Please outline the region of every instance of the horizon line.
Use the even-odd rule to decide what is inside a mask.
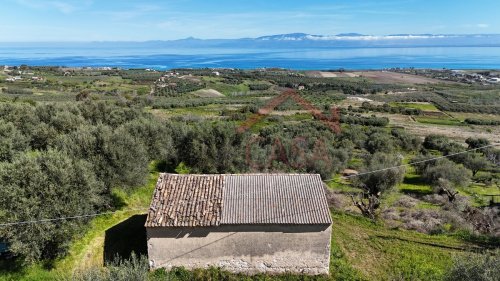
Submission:
[[[160,42],[167,42],[187,40],[198,40],[202,41],[217,40],[251,40],[268,37],[279,36],[303,34],[304,35],[322,37],[337,37],[341,38],[344,37],[348,38],[359,37],[392,37],[415,36],[488,36],[500,36],[500,33],[427,33],[410,33],[388,34],[383,35],[363,34],[354,32],[346,33],[340,33],[333,35],[326,35],[297,32],[291,33],[284,33],[268,35],[264,35],[255,37],[219,38],[200,38],[191,36],[174,39],[156,39],[140,40],[136,41],[132,40],[92,40],[88,41],[82,40],[51,40],[29,41],[4,41],[0,40],[0,43],[137,43]],[[437,39],[437,37],[424,39]],[[322,41],[330,41],[326,39]],[[413,38],[416,39],[423,39],[421,38]]]

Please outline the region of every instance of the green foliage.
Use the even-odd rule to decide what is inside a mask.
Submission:
[[[0,162],[5,161],[11,161],[14,156],[19,153],[28,149],[29,147],[28,139],[10,122],[6,122],[0,119]]]
[[[147,257],[143,256],[137,256],[133,252],[131,258],[124,260],[117,257],[113,263],[104,268],[92,267],[84,270],[78,271],[68,280],[81,281],[142,281],[149,280],[148,276],[149,274],[149,269]]]
[[[156,160],[170,161],[175,157],[174,144],[172,138],[172,128],[169,127],[155,119],[142,117],[126,123],[118,130],[118,134],[131,135],[136,141],[143,142],[146,150],[149,161]]]
[[[445,276],[444,280],[449,281],[461,280],[480,281],[497,281],[500,276],[500,267],[498,266],[500,263],[500,251],[498,250],[489,253],[487,252],[481,255],[477,254],[460,255],[455,257],[452,266]]]
[[[389,123],[389,119],[385,117],[378,117],[374,116],[368,117],[358,116],[350,114],[348,115],[342,114],[340,117],[340,121],[341,123],[352,124],[356,124],[370,126],[383,127],[388,125]]]
[[[193,92],[205,88],[205,84],[201,82],[193,81],[188,79],[168,78],[166,81],[161,83],[155,87],[154,93],[156,96],[160,96],[171,97],[180,96],[186,93]]]
[[[464,167],[472,171],[472,175],[474,176],[476,175],[478,171],[486,169],[489,165],[489,163],[485,157],[479,153],[467,153],[467,154],[464,158],[463,162]]]
[[[261,84],[254,83],[256,84],[249,84],[249,89],[253,91],[257,91],[258,90],[262,91],[263,90],[267,90],[269,89],[271,85],[270,84],[266,84],[260,83]]]
[[[486,94],[484,91],[479,94],[475,94],[478,100],[484,101],[480,103],[471,103],[471,91],[466,91],[466,95],[462,93],[465,91],[461,91],[463,96],[457,101],[458,95],[454,93],[438,92],[432,92],[428,91],[426,92],[417,92],[410,95],[388,95],[372,97],[387,102],[425,102],[434,104],[438,109],[442,111],[461,112],[482,113],[496,114],[500,113],[500,106],[494,101],[498,100],[498,94],[494,92]]]
[[[243,150],[242,146],[243,140],[243,136],[237,132],[235,125],[225,124],[201,124],[194,126],[187,131],[185,135],[181,136],[180,140],[177,146],[179,160],[184,162],[187,166],[191,167],[191,171],[195,173],[232,173],[243,170]]]
[[[361,172],[362,173],[368,171],[380,171],[378,172],[366,174],[356,177],[355,184],[362,188],[369,194],[379,197],[384,192],[392,188],[399,183],[401,183],[404,177],[405,171],[404,167],[398,167],[401,163],[402,158],[398,155],[388,154],[377,152],[367,159],[365,167]],[[396,168],[386,169],[387,167],[396,167]]]
[[[382,105],[372,105],[371,103],[367,102],[363,102],[360,108],[356,110],[357,109],[353,109],[350,111],[359,112],[368,112],[372,111],[379,112],[383,112],[395,114],[412,115],[420,115],[422,114],[422,110],[417,108],[407,108],[399,106],[393,107],[386,103]]]
[[[454,163],[448,159],[444,158],[445,159],[439,159],[435,161],[435,164],[426,166],[428,167],[423,171],[422,176],[424,180],[428,183],[432,185],[438,184],[439,179],[444,179],[458,186],[467,186],[470,181],[471,176],[471,172],[465,168]]]
[[[190,174],[191,170],[184,162],[180,162],[176,168],[175,167],[175,172],[179,174]]]
[[[99,195],[103,192],[103,186],[96,178],[88,162],[72,159],[60,152],[49,150],[50,151],[31,154],[23,154],[16,158],[10,163],[3,163],[0,167],[0,207],[0,222],[11,222],[38,220],[79,215],[91,214],[101,209],[105,202]],[[20,256],[27,264],[42,259],[52,258],[64,252],[73,235],[78,232],[84,220],[61,220],[23,225],[15,225],[0,229],[0,237],[8,242],[10,250],[16,255]]]
[[[469,149],[473,149],[483,147],[489,145],[490,145],[490,143],[487,139],[481,138],[476,138],[468,137],[465,142],[469,145],[468,146]]]
[[[95,173],[100,180],[104,182],[108,190],[112,187],[118,185],[134,186],[143,183],[145,178],[148,161],[147,153],[144,144],[129,134],[125,134],[123,127],[114,131],[108,126],[102,124],[95,126],[89,125],[81,126],[75,131],[57,138],[55,146],[74,158],[79,159],[85,159],[91,163]]]
[[[5,88],[3,89],[3,93],[9,94],[12,95],[32,95],[33,93],[31,90],[19,88],[15,88],[9,87],[10,88]]]
[[[379,152],[388,153],[394,150],[393,137],[392,139],[390,135],[380,132],[376,132],[372,134],[371,134],[367,140],[365,146],[365,147],[370,153],[374,153]]]
[[[450,144],[450,140],[446,137],[441,135],[435,135],[431,134],[431,135],[426,136],[423,143],[423,147],[427,149],[430,149],[442,151]]]
[[[391,131],[391,135],[396,138],[395,141],[399,147],[403,150],[408,151],[417,151],[421,148],[422,144],[422,141],[417,137],[409,134],[403,130],[399,129],[392,129]]]
[[[486,120],[482,119],[466,118],[464,121],[465,123],[475,125],[486,125],[495,126],[500,125],[500,121],[496,120]]]

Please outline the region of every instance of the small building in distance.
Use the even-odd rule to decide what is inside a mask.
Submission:
[[[190,269],[197,268],[218,267],[229,272],[251,274],[261,273],[278,274],[287,272],[314,275],[329,274],[331,230],[332,222],[323,184],[319,175],[315,174],[245,174],[223,175],[192,175],[160,174],[146,221],[148,257],[152,269],[161,268],[184,267]]]

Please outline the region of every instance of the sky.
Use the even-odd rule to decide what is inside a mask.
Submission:
[[[481,0],[469,1],[463,0],[317,0],[313,1],[291,0],[149,0],[0,0],[0,42],[75,41],[131,41],[168,40],[192,37],[205,39],[257,37],[267,35],[301,32],[310,34],[329,35],[351,32],[374,35],[431,33],[436,34],[500,34],[500,0]]]

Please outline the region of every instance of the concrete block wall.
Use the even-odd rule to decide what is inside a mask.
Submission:
[[[331,225],[223,225],[216,227],[199,227],[195,228],[183,227],[171,227],[147,228],[148,242],[148,254],[151,268],[169,268],[182,266],[189,269],[198,268],[219,267],[230,272],[250,274],[263,273],[276,274],[288,272],[314,275],[329,274],[331,229]]]

